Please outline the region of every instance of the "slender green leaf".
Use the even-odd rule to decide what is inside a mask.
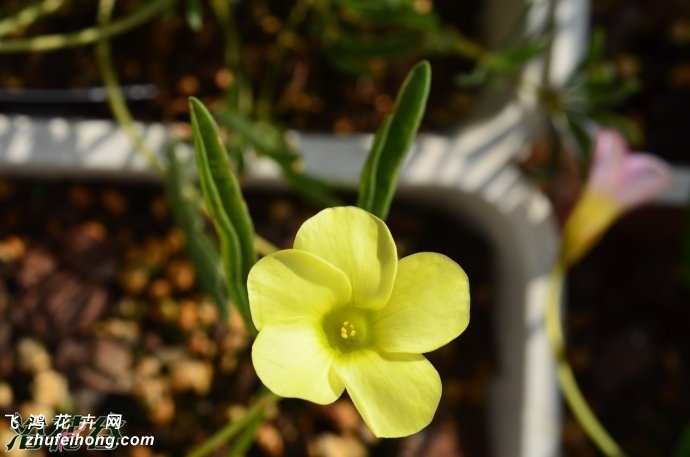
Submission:
[[[184,179],[180,172],[179,163],[172,147],[168,152],[169,166],[167,167],[166,192],[176,224],[184,233],[186,250],[196,269],[199,282],[204,292],[213,299],[223,319],[227,319],[229,315],[228,301],[223,288],[222,266],[219,254],[210,238],[204,231],[204,224],[202,215],[196,210],[194,205],[185,197],[184,188],[192,185]]]
[[[392,120],[392,115],[387,115],[384,119],[382,124],[376,133],[369,154],[367,162],[365,164],[360,177],[359,198],[358,206],[365,208],[373,208],[375,204],[374,200],[375,192],[367,192],[367,189],[375,189],[377,184],[377,177],[376,173],[382,152],[390,127]]]
[[[384,220],[387,216],[397,183],[399,170],[410,147],[415,137],[424,113],[430,87],[431,73],[431,68],[428,62],[424,61],[419,63],[411,70],[398,94],[395,110],[389,120],[384,121],[377,134],[360,179],[358,207],[359,206]]]
[[[248,303],[246,285],[246,280],[249,270],[256,260],[256,253],[254,248],[252,223],[236,177],[232,171],[225,151],[218,136],[215,122],[209,112],[199,100],[191,97],[190,102],[192,118],[192,126],[196,155],[197,167],[204,198],[220,240],[221,254],[225,272],[228,291],[234,300],[248,328],[253,330]]]
[[[251,418],[251,420],[232,443],[228,452],[227,457],[242,457],[247,452],[254,442],[254,439],[258,431],[265,419],[265,413],[262,412],[255,417]]]

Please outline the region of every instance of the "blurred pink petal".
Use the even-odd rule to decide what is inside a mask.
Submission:
[[[626,159],[623,169],[623,183],[620,189],[619,198],[626,208],[630,208],[644,204],[661,194],[670,188],[673,178],[671,168],[667,163],[655,156],[649,154],[639,153],[631,153]]]
[[[618,131],[609,129],[603,129],[598,133],[593,158],[593,162],[588,185],[591,189],[604,193],[621,204],[624,210],[646,203],[661,194],[672,185],[672,172],[669,166],[662,160],[649,154],[637,153],[630,152],[626,141]]]
[[[621,181],[623,165],[628,150],[625,140],[618,131],[604,129],[597,136],[593,153],[592,164],[587,186],[609,194],[615,193],[615,189],[621,185]]]

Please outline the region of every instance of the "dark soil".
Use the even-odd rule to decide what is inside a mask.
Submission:
[[[325,57],[321,40],[310,31],[311,26],[309,18],[299,30],[295,46],[287,52],[284,63],[279,68],[273,108],[277,121],[295,129],[328,132],[374,132],[391,108],[397,92],[409,69],[421,58],[431,59],[434,77],[425,127],[437,130],[456,126],[471,104],[474,92],[460,90],[453,80],[459,73],[469,71],[474,64],[466,59],[430,55],[398,58],[394,60],[370,59],[368,72],[358,75],[341,72]],[[193,32],[185,21],[183,1],[175,13],[142,26],[112,40],[113,58],[121,85],[146,87],[144,93],[153,92],[139,99],[136,93],[131,94],[130,106],[137,120],[188,122],[188,96],[196,96],[211,104],[220,103],[234,76],[224,61],[224,33],[209,9],[205,13],[203,31]],[[93,45],[45,53],[0,55],[0,112],[112,118],[101,92],[89,95],[85,90],[102,85]],[[272,47],[293,3],[280,0],[237,2],[237,21],[242,42],[242,56],[255,95],[259,93],[274,58]],[[79,30],[93,25],[97,2],[81,2],[63,7],[48,20],[39,22],[26,30],[26,37]],[[434,6],[445,24],[470,36],[479,37],[481,6],[477,0],[469,2],[437,1]],[[116,17],[121,17],[141,4],[139,0],[117,1]],[[25,89],[60,89],[65,91],[43,97]]]
[[[567,302],[567,328],[569,355],[584,394],[607,429],[629,455],[639,457],[670,456],[683,429],[690,421],[690,334],[687,329],[690,318],[690,288],[682,280],[682,237],[685,211],[681,209],[655,208],[636,211],[617,223],[596,248],[569,275]],[[568,416],[565,424],[564,437],[568,457],[598,456],[572,418]]]
[[[186,259],[181,234],[173,228],[161,189],[155,185],[70,181],[42,181],[2,178],[0,182],[0,378],[0,430],[9,430],[4,415],[20,411],[25,419],[29,413],[52,415],[59,413],[122,414],[126,423],[123,433],[155,436],[154,448],[121,448],[116,452],[131,455],[180,455],[202,442],[253,399],[260,386],[248,356],[248,340],[236,318],[229,324],[219,319],[214,306],[198,289],[192,264]],[[323,407],[296,400],[283,400],[260,430],[250,456],[374,455],[379,456],[488,456],[486,398],[494,360],[490,315],[492,299],[492,256],[485,240],[466,228],[462,221],[451,219],[429,208],[398,202],[388,219],[402,255],[425,250],[444,252],[463,266],[472,283],[472,323],[457,341],[429,355],[444,380],[444,395],[433,424],[416,436],[400,440],[377,440],[370,434],[346,397],[331,406]],[[298,225],[315,211],[286,194],[251,193],[247,197],[257,231],[282,247],[289,247]],[[74,410],[65,403],[71,396]],[[68,382],[68,392],[60,383]]]
[[[690,105],[690,2],[679,0],[660,0],[651,2],[643,0],[608,0],[592,2],[592,20],[594,25],[600,26],[607,32],[607,52],[616,62],[621,73],[635,76],[640,80],[641,90],[621,107],[620,112],[635,120],[644,134],[643,142],[635,146],[641,150],[653,152],[675,163],[690,164],[690,138],[687,112]]]

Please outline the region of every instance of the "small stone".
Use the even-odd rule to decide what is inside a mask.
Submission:
[[[151,237],[145,242],[143,255],[145,255],[143,259],[150,268],[157,268],[163,265],[167,260],[168,253],[167,252],[164,241]]]
[[[149,417],[151,421],[157,424],[166,424],[171,422],[175,415],[175,404],[173,400],[170,396],[164,396],[162,400],[155,404],[149,413]]]
[[[223,373],[231,373],[235,371],[238,365],[238,357],[233,354],[222,354],[219,364],[220,371]]]
[[[123,298],[118,305],[118,311],[121,316],[127,318],[135,318],[139,313],[139,307],[136,301],[130,298]]]
[[[197,360],[189,359],[184,359],[173,362],[170,367],[170,384],[173,391],[182,392],[193,390],[197,395],[202,396],[207,394],[210,390],[212,382],[213,372],[213,368],[209,363]]]
[[[13,401],[13,391],[10,385],[5,382],[0,382],[0,409],[9,408]]]
[[[166,272],[167,279],[175,290],[181,292],[186,292],[192,289],[195,283],[196,275],[195,268],[189,261],[183,260],[173,260],[168,265]]]
[[[128,203],[126,199],[121,192],[114,189],[106,189],[101,195],[101,203],[106,210],[112,214],[120,216],[126,212],[128,208]]]
[[[235,81],[235,77],[233,73],[230,69],[224,67],[220,69],[215,73],[214,78],[215,83],[218,88],[222,90],[228,89]]]
[[[156,404],[162,401],[165,397],[169,395],[169,390],[170,390],[168,382],[163,377],[152,377],[141,380],[135,384],[134,391],[135,393],[149,409],[153,409]]]
[[[198,323],[198,314],[196,305],[193,301],[189,300],[182,300],[178,303],[180,304],[178,324],[181,329],[186,330],[190,330],[194,328]]]
[[[94,195],[92,191],[87,186],[78,184],[70,186],[67,192],[67,197],[70,203],[74,206],[81,209],[86,209],[92,206],[94,202]]]
[[[340,400],[324,408],[326,413],[334,423],[339,431],[345,434],[350,433],[354,433],[361,427],[362,423],[361,417],[351,402],[347,400]]]
[[[30,338],[24,338],[17,343],[18,362],[20,369],[32,373],[37,373],[51,367],[51,357],[42,344]]]
[[[87,221],[78,226],[78,233],[85,238],[84,244],[85,244],[87,248],[94,244],[94,243],[101,242],[106,238],[107,234],[107,230],[105,226],[101,222],[97,221]]]
[[[187,341],[187,346],[190,354],[205,357],[214,357],[217,352],[217,347],[214,341],[213,341],[204,333],[200,331],[194,331],[189,337]]]
[[[65,408],[69,406],[69,399],[70,395],[67,378],[60,373],[53,370],[45,370],[36,374],[32,384],[32,397],[35,402],[56,409]]]
[[[110,386],[110,390],[118,392],[123,392],[128,390],[132,384],[132,377],[131,368],[133,364],[133,357],[131,351],[125,343],[114,338],[106,337],[98,339],[95,343],[93,353],[93,369],[104,378],[108,379]]]
[[[172,289],[169,283],[162,279],[157,279],[152,282],[149,286],[148,292],[149,296],[152,300],[159,300],[170,297],[172,293]]]
[[[185,75],[179,79],[178,84],[178,91],[182,94],[187,96],[196,94],[200,88],[200,81],[196,76],[192,75]]]
[[[28,289],[34,287],[46,279],[46,277],[55,271],[57,267],[57,262],[53,254],[41,248],[29,249],[24,258],[18,273],[19,284]]]
[[[5,262],[7,263],[19,261],[23,258],[27,250],[26,241],[19,237],[11,235],[0,241],[0,262]]]
[[[283,455],[285,446],[280,432],[271,424],[264,423],[257,432],[256,441],[257,446],[263,450],[267,454],[272,457],[277,457]]]
[[[236,354],[244,350],[249,344],[249,338],[239,313],[234,305],[231,309],[230,317],[229,330],[221,343],[223,351],[225,351]]]
[[[109,336],[128,343],[134,343],[139,340],[140,334],[140,328],[137,322],[121,319],[113,318],[102,323],[99,327],[99,329],[104,336]]]
[[[317,437],[313,447],[313,457],[367,457],[368,453],[367,448],[359,441],[355,438],[350,436],[346,437],[339,436],[331,433],[323,433]]]
[[[158,313],[163,320],[167,322],[173,322],[178,320],[180,315],[180,307],[178,303],[174,299],[168,298],[159,301],[157,307]]]
[[[210,300],[205,299],[198,305],[198,316],[202,324],[209,326],[211,326],[217,323],[219,319],[218,309],[216,304]]]
[[[168,253],[171,254],[176,254],[182,251],[185,245],[183,232],[177,228],[173,228],[166,234],[164,243]]]
[[[125,268],[120,275],[119,281],[122,288],[128,295],[138,295],[146,289],[149,281],[149,273],[147,269],[139,266],[137,267],[130,266]]]
[[[151,378],[159,375],[161,371],[162,366],[161,362],[156,358],[151,356],[147,356],[138,361],[136,368],[136,374],[143,378]]]

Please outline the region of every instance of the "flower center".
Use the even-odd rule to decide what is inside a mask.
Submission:
[[[340,336],[343,340],[350,341],[354,340],[357,332],[355,324],[348,321],[344,321],[340,329]]]
[[[336,310],[325,317],[323,323],[323,330],[330,345],[342,352],[348,352],[362,347],[368,344],[370,339],[368,322],[368,316],[360,310],[349,308],[345,308]]]

